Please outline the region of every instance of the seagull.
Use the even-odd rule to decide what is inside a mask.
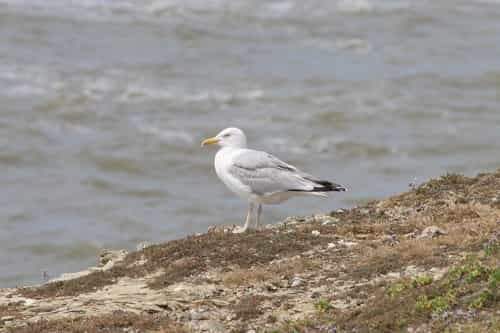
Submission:
[[[335,191],[340,192],[347,190],[342,186],[310,175],[266,152],[247,148],[247,140],[243,131],[237,128],[231,127],[223,130],[214,137],[208,138],[201,142],[201,146],[216,144],[221,147],[216,154],[214,162],[216,174],[220,179],[230,190],[243,199],[248,202],[248,212],[244,227],[235,229],[235,233],[245,232],[249,228],[253,218],[255,207],[257,207],[255,228],[260,229],[260,222],[263,204],[278,204],[296,196],[311,195],[327,197],[327,192]]]

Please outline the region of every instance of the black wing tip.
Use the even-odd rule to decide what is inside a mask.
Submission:
[[[347,188],[344,187],[338,184],[337,184],[327,181],[320,180],[315,182],[316,183],[323,186],[319,187],[314,187],[313,191],[315,191],[322,192],[322,191],[326,192],[330,191],[343,192],[347,191]]]
[[[316,186],[311,190],[290,189],[287,191],[294,192],[334,192],[332,191],[339,192],[343,192],[348,191],[348,189],[338,184],[333,183],[328,181],[320,180],[318,181],[314,181],[315,185],[316,184],[321,186]]]

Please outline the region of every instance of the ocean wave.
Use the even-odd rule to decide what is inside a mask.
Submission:
[[[369,13],[375,11],[389,11],[407,9],[422,2],[403,0],[339,0],[335,1],[323,0],[312,0],[307,2],[296,0],[281,0],[266,2],[258,2],[247,0],[117,0],[113,1],[99,0],[53,0],[49,1],[39,0],[0,0],[0,5],[7,9],[31,15],[70,18],[78,20],[134,20],[138,19],[155,20],[166,15],[176,17],[180,15],[193,14],[205,15],[209,13],[216,15],[236,14],[265,19],[279,19],[289,17],[307,19],[314,19],[319,16],[326,18],[335,13],[352,14]],[[486,2],[495,2],[492,0],[482,0]]]
[[[133,121],[136,128],[141,132],[145,134],[151,135],[166,143],[171,144],[183,143],[190,145],[194,144],[195,140],[192,134],[186,131],[181,130],[177,130],[166,128],[161,128],[157,126],[138,120]]]
[[[340,12],[351,13],[360,13],[371,12],[373,9],[373,3],[367,0],[341,0],[337,2],[337,8]]]
[[[45,95],[55,93],[65,85],[60,80],[49,73],[48,70],[38,66],[21,66],[13,64],[4,64],[0,66],[0,95],[11,97],[24,97]]]
[[[230,92],[214,89],[195,92],[188,92],[178,89],[169,90],[145,84],[129,84],[118,97],[118,101],[123,102],[129,102],[149,100],[165,100],[173,102],[187,103],[214,102],[220,104],[228,104],[233,102],[257,100],[264,97],[264,92],[260,89],[251,89],[234,92]]]

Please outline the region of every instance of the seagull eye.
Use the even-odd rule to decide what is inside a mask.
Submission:
[[[230,136],[229,132],[228,134],[224,134],[223,137],[229,137]]]

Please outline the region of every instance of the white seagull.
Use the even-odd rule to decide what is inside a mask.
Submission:
[[[257,206],[256,227],[260,229],[260,220],[263,204],[278,204],[292,197],[300,195],[313,195],[326,197],[329,191],[347,191],[343,186],[317,178],[301,171],[295,167],[282,161],[276,157],[266,152],[248,149],[246,137],[242,130],[235,128],[226,128],[214,137],[203,140],[201,146],[217,144],[221,147],[215,156],[215,169],[218,176],[230,190],[248,202],[248,213],[244,226],[233,232],[246,232],[250,225],[255,206]]]

